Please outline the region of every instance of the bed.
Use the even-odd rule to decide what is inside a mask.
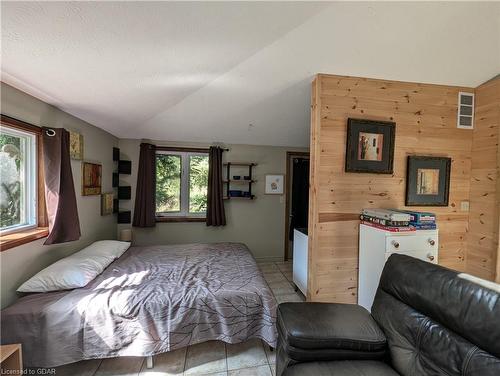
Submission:
[[[81,360],[122,356],[150,356],[210,340],[219,340],[229,343],[239,343],[251,338],[260,338],[270,346],[275,347],[277,338],[275,323],[276,301],[254,259],[245,245],[237,243],[217,243],[213,244],[191,244],[159,246],[132,247],[116,260],[99,276],[83,288],[67,291],[33,294],[24,297],[1,312],[2,343],[22,343],[25,366],[53,367]]]

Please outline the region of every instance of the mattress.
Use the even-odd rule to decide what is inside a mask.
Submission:
[[[276,346],[277,335],[275,325],[277,303],[254,259],[245,245],[237,243],[215,243],[133,247],[116,260],[99,276],[85,287],[68,291],[34,294],[26,296],[1,312],[1,343],[22,343],[25,366],[52,367],[81,360],[122,356],[148,356],[173,350],[209,340],[219,340],[229,343],[238,343],[253,338],[260,338],[272,347]]]

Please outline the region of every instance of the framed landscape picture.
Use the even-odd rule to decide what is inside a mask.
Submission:
[[[443,157],[419,156],[409,156],[407,166],[406,206],[448,206],[451,163],[451,158]]]
[[[89,163],[84,161],[82,164],[82,196],[95,195],[101,195],[102,166],[99,164]]]
[[[69,130],[70,136],[70,155],[71,159],[80,160],[82,160],[84,156],[83,151],[83,135],[80,134],[76,132],[70,131]]]
[[[346,149],[345,172],[352,172],[389,174],[393,174],[393,165],[395,138],[395,123],[391,122],[377,121],[349,118],[347,126],[347,144]]]

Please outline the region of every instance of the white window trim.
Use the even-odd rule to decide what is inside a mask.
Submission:
[[[190,156],[204,156],[208,157],[208,152],[206,153],[183,151],[174,151],[162,150],[156,152],[156,154],[171,155],[177,155],[181,157],[181,179],[180,202],[180,211],[170,212],[155,212],[156,217],[171,217],[200,218],[206,218],[206,212],[198,213],[189,213],[189,203],[190,189],[189,182],[190,160]]]
[[[38,227],[37,209],[37,199],[38,185],[37,178],[38,174],[36,156],[37,158],[37,138],[35,134],[3,125],[0,127],[1,133],[17,137],[27,137],[28,141],[28,144],[23,152],[24,158],[27,163],[22,165],[24,177],[26,194],[24,194],[23,201],[21,204],[21,209],[24,213],[25,222],[21,224],[9,226],[3,229],[0,229],[0,235],[6,235],[31,229]]]
[[[457,128],[462,129],[474,129],[474,115],[475,99],[475,95],[474,93],[464,92],[459,92],[458,97],[458,103],[457,124]],[[471,119],[471,126],[462,126],[460,123],[460,117],[466,117]],[[461,115],[461,108],[462,106],[471,108],[473,114],[469,115]],[[465,96],[472,97],[472,104],[470,105],[466,104],[462,104],[461,101],[462,96]]]

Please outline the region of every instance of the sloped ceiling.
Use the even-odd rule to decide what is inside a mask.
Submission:
[[[2,66],[2,81],[50,103],[119,137],[194,142],[216,142],[292,146],[309,146],[310,82],[316,72],[454,85],[476,86],[500,72],[500,3],[429,3],[225,2],[112,2],[1,2]]]

